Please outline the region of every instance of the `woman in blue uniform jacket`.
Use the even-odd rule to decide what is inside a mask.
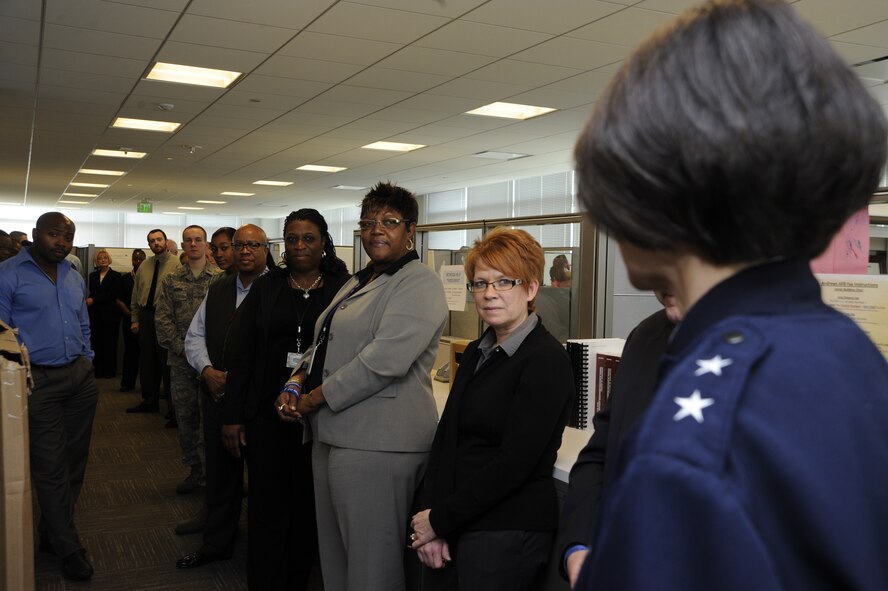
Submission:
[[[480,318],[489,326],[480,339],[467,346],[435,435],[421,499],[423,510],[412,517],[412,546],[426,566],[439,569],[452,559],[455,563],[456,588],[468,591],[481,589],[518,591],[538,589],[557,525],[558,507],[552,472],[574,391],[571,365],[563,346],[546,330],[532,309],[545,265],[541,246],[526,231],[498,228],[476,243],[465,260],[466,273]]]
[[[848,318],[824,304],[808,261],[822,252],[847,218],[868,205],[886,158],[886,124],[880,108],[833,49],[784,3],[771,0],[722,0],[694,8],[644,43],[616,74],[580,137],[576,151],[580,195],[591,216],[617,240],[635,287],[673,292],[685,314],[666,351],[661,381],[648,410],[622,448],[591,550],[575,587],[579,589],[739,589],[888,589],[888,502],[888,362],[862,331]]]

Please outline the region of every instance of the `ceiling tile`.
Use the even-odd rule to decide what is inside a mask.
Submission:
[[[5,0],[0,3],[0,16],[8,16],[36,21],[39,21],[41,17],[42,4],[33,0]]]
[[[188,13],[198,15],[209,16],[236,21],[268,25],[293,29],[301,29],[311,22],[331,6],[336,4],[337,0],[300,0],[297,6],[290,0],[262,0],[261,5],[241,0],[194,0],[189,4]]]
[[[334,101],[353,102],[378,107],[376,108],[392,105],[412,96],[411,92],[370,88],[341,84],[324,93],[320,98],[325,101]]]
[[[355,38],[402,43],[409,43],[446,24],[450,20],[443,17],[377,7],[343,1],[338,3],[309,26],[307,30],[316,32],[341,35]]]
[[[674,15],[666,13],[630,7],[608,16],[593,23],[570,32],[569,36],[583,39],[634,47],[653,32],[659,26],[674,19]]]
[[[304,98],[314,97],[332,87],[332,83],[323,82],[257,74],[250,74],[240,81],[230,92],[248,93],[254,93],[258,95],[281,95],[285,97]]]
[[[177,24],[169,38],[172,41],[217,47],[259,52],[274,52],[287,43],[294,35],[294,31],[289,29],[250,23],[237,22],[231,20],[186,14]]]
[[[467,74],[462,77],[468,79],[507,83],[518,81],[531,87],[549,84],[582,73],[582,70],[516,60],[504,59]]]
[[[44,47],[68,51],[149,61],[160,46],[161,41],[154,38],[132,35],[126,35],[60,25],[47,24],[44,30]]]
[[[40,25],[39,21],[31,20],[9,16],[0,16],[0,28],[3,32],[3,41],[9,43],[21,43],[35,46],[39,45]],[[4,2],[0,2],[1,7]]]
[[[505,57],[549,39],[551,35],[541,33],[466,21],[456,21],[430,34],[416,42],[417,46],[430,48],[464,52],[497,57]]]
[[[880,47],[884,49],[888,49],[888,0],[884,2],[886,10],[886,20],[867,26],[856,29],[848,32],[833,36],[832,39],[838,41]],[[886,50],[884,55],[888,55]]]
[[[830,36],[851,31],[870,24],[888,19],[888,3],[884,0],[846,0],[842,2],[836,2],[832,0],[801,0],[793,4],[793,8],[804,19],[826,36]],[[872,45],[884,45],[881,43],[864,43]]]
[[[222,89],[192,85],[179,84],[161,81],[140,79],[133,90],[133,96],[144,96],[164,99],[157,102],[170,102],[174,104],[178,101],[190,101],[203,102],[208,104],[223,95],[226,91]]]
[[[463,17],[463,20],[552,34],[561,34],[576,28],[577,26],[594,21],[622,9],[619,4],[594,0],[559,0],[558,9],[548,10],[540,8],[539,0],[491,0]]]
[[[370,65],[389,55],[398,49],[401,45],[393,43],[307,31],[303,31],[291,41],[282,47],[278,53],[281,55],[361,65]]]
[[[20,43],[0,42],[0,63],[5,64],[13,64],[34,67],[37,65],[38,53],[38,46]]]
[[[878,47],[842,42],[830,38],[830,42],[833,47],[846,62],[847,64],[851,65],[886,56],[886,49],[882,47]]]
[[[238,90],[233,91],[229,91],[220,98],[217,104],[227,104],[266,109],[272,109],[282,113],[294,108],[306,101],[307,97],[281,95],[279,94],[268,94]]]
[[[489,0],[460,0],[432,1],[418,2],[414,0],[360,0],[360,3],[375,6],[401,10],[418,12],[426,14],[450,17],[456,17],[470,11],[474,8],[485,3]]]
[[[333,62],[276,55],[274,55],[253,72],[253,73],[268,76],[277,76],[296,79],[314,80],[321,82],[338,83],[348,78],[361,70],[362,66]]]
[[[36,67],[29,66],[11,63],[5,63],[0,69],[0,87],[5,91],[12,86],[18,87],[21,84],[25,84],[31,87],[36,83],[37,75],[37,71]]]
[[[450,80],[450,76],[445,76],[377,67],[370,67],[349,79],[349,85],[374,88],[416,92],[421,92],[439,85]]]
[[[547,64],[586,70],[594,69],[621,60],[630,54],[632,49],[624,45],[616,45],[569,37],[558,37],[532,48],[513,55],[512,59],[523,61]]]
[[[42,55],[42,67],[64,69],[75,72],[82,72],[106,75],[113,72],[116,76],[139,77],[145,69],[145,61],[119,57],[103,56],[45,48]]]
[[[701,5],[701,0],[645,0],[633,6],[636,8],[665,12],[677,15],[693,7]]]
[[[97,0],[57,0],[46,3],[46,23],[56,24],[102,31],[164,39],[179,16],[177,12]]]
[[[473,80],[466,78],[460,78],[434,88],[434,94],[448,96],[476,99],[481,102],[475,106],[479,107],[492,101],[503,101],[514,95],[531,89],[532,85],[521,85],[487,81]]]
[[[63,87],[89,89],[99,89],[119,93],[128,93],[132,87],[132,79],[130,78],[99,74],[71,72],[67,70],[43,67],[41,71],[41,83]]]
[[[307,113],[315,113],[325,115],[329,115],[350,116],[354,118],[365,116],[378,110],[379,106],[370,104],[350,101],[335,101],[326,99],[322,96],[306,102],[297,109],[298,112]]]
[[[265,53],[247,51],[171,41],[166,41],[157,56],[157,61],[195,66],[200,67],[221,69],[242,72],[249,72],[258,66],[266,57]]]
[[[460,76],[483,66],[496,60],[496,57],[453,51],[423,47],[412,45],[404,48],[380,62],[377,66],[398,70],[402,70],[447,76]]]
[[[416,124],[426,124],[440,120],[449,116],[451,114],[403,107],[403,102],[396,105],[380,110],[373,115],[374,118],[391,121],[398,121]]]

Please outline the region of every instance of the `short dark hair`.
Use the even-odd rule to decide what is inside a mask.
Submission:
[[[234,235],[236,231],[233,227],[220,227],[213,233],[210,240],[214,240],[217,236],[221,234],[225,234],[229,240],[233,240]]]
[[[292,222],[297,220],[302,221],[307,221],[313,224],[317,227],[324,242],[324,251],[325,255],[320,264],[320,270],[323,272],[336,275],[337,274],[347,273],[347,265],[337,256],[333,242],[332,236],[330,235],[327,222],[321,213],[315,209],[311,208],[303,208],[299,210],[291,212],[284,221],[283,232],[284,237],[286,238],[286,228]]]
[[[886,123],[880,108],[834,50],[784,2],[772,0],[716,0],[690,10],[641,45],[620,69],[600,99],[576,146],[579,193],[590,215],[615,238],[645,249],[672,252],[685,249],[714,264],[753,262],[779,257],[811,258],[821,253],[847,218],[868,204],[886,159]]]
[[[406,189],[388,182],[378,182],[366,195],[361,203],[361,218],[380,209],[389,208],[399,212],[403,219],[414,223],[418,221],[418,205],[415,195]]]
[[[12,231],[8,234],[12,239],[17,240],[21,237],[22,238],[26,238],[27,236],[28,235],[24,232],[20,231]]]
[[[183,233],[182,235],[184,240],[184,232],[190,229],[198,229],[202,231],[205,242],[207,238],[207,234],[206,229],[199,225],[189,225],[183,229]]]
[[[162,229],[156,228],[149,231],[146,236],[146,240],[150,234],[160,232],[163,236],[166,241],[168,239],[166,234]]]

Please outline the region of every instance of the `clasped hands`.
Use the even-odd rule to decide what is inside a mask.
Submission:
[[[301,421],[305,415],[309,414],[317,410],[324,401],[323,390],[321,385],[309,392],[298,396],[289,391],[285,390],[281,391],[275,401],[274,406],[281,421],[288,422],[294,422]],[[297,391],[302,385],[301,381],[297,381],[298,386]]]
[[[415,514],[410,521],[413,532],[410,537],[410,548],[416,551],[419,559],[426,567],[437,569],[443,568],[451,559],[449,546],[446,540],[437,537],[429,521],[430,510],[426,509]]]

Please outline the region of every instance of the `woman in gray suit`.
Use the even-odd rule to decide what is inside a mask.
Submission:
[[[379,183],[363,198],[360,225],[362,245],[372,262],[345,284],[319,318],[315,332],[315,346],[306,360],[307,370],[296,373],[276,402],[279,417],[287,422],[304,418],[310,425],[314,442],[312,454],[321,564],[326,591],[396,591],[404,589],[403,553],[406,547],[406,527],[414,492],[421,478],[435,432],[437,417],[430,376],[447,312],[442,284],[435,272],[422,263],[413,247],[418,205],[411,192],[388,183]]]

